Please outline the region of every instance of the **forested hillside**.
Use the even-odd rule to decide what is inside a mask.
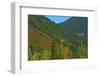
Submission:
[[[28,15],[28,60],[43,60],[60,59],[66,59],[83,58],[87,58],[88,56],[87,43],[88,45],[87,41],[88,37],[88,18],[86,17],[72,17],[68,20],[58,24],[52,21],[46,17],[45,16],[37,15]]]

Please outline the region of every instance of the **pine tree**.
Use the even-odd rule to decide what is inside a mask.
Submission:
[[[88,51],[82,40],[81,39],[80,44],[78,47],[78,51],[77,49],[78,53],[78,57],[81,58],[87,58],[88,56]]]
[[[72,58],[72,54],[70,49],[69,49],[68,45],[66,46],[65,47],[65,42],[61,42],[60,45],[59,50],[60,48],[61,58],[66,59],[71,59]],[[66,42],[66,44],[67,44],[67,43]]]
[[[56,59],[56,54],[57,50],[56,46],[56,42],[57,41],[53,40],[51,46],[51,59]]]

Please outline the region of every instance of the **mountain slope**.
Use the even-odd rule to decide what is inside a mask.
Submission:
[[[57,36],[60,36],[58,38],[61,38],[62,37],[60,33],[56,30],[57,26],[57,24],[56,24],[47,18],[43,16],[39,16],[29,15],[28,18],[28,22],[29,26],[31,26],[43,32],[53,38],[57,38]]]
[[[86,17],[73,17],[69,19],[69,20],[62,23],[59,23],[65,28],[63,29],[68,30],[73,33],[83,33],[85,38],[87,37],[87,33],[88,25],[88,18]]]
[[[88,21],[87,23],[88,19],[87,17],[73,17],[66,21],[62,23],[58,24],[57,24],[53,22],[47,18],[43,16],[31,15],[29,15],[28,18],[28,22],[29,26],[33,26],[31,27],[35,28],[44,33],[50,37],[52,38],[50,39],[56,39],[58,41],[63,40],[61,39],[69,41],[72,45],[74,42],[75,45],[78,44],[79,40],[83,38],[85,38],[87,41],[87,27]]]

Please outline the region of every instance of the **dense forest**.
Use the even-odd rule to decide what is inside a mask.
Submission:
[[[46,60],[63,59],[79,59],[88,58],[88,18],[86,17],[72,17],[69,19],[61,23],[58,23],[58,24],[52,21],[46,17],[41,15],[28,15],[28,59],[29,61],[34,60]]]

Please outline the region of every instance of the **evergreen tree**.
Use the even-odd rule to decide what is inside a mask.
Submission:
[[[57,41],[53,40],[51,46],[51,59],[56,59],[57,48],[56,47],[56,42]]]
[[[77,49],[78,53],[78,57],[81,58],[87,58],[88,56],[88,52],[87,48],[84,44],[82,40],[81,39],[79,46],[78,47],[78,51]]]
[[[61,42],[60,45],[59,49],[60,49],[60,53],[61,53],[61,58],[63,58],[63,59],[71,59],[72,58],[72,53],[71,53],[71,50],[69,48],[67,44],[67,42],[65,46],[65,42]],[[67,46],[66,45],[67,45]]]

